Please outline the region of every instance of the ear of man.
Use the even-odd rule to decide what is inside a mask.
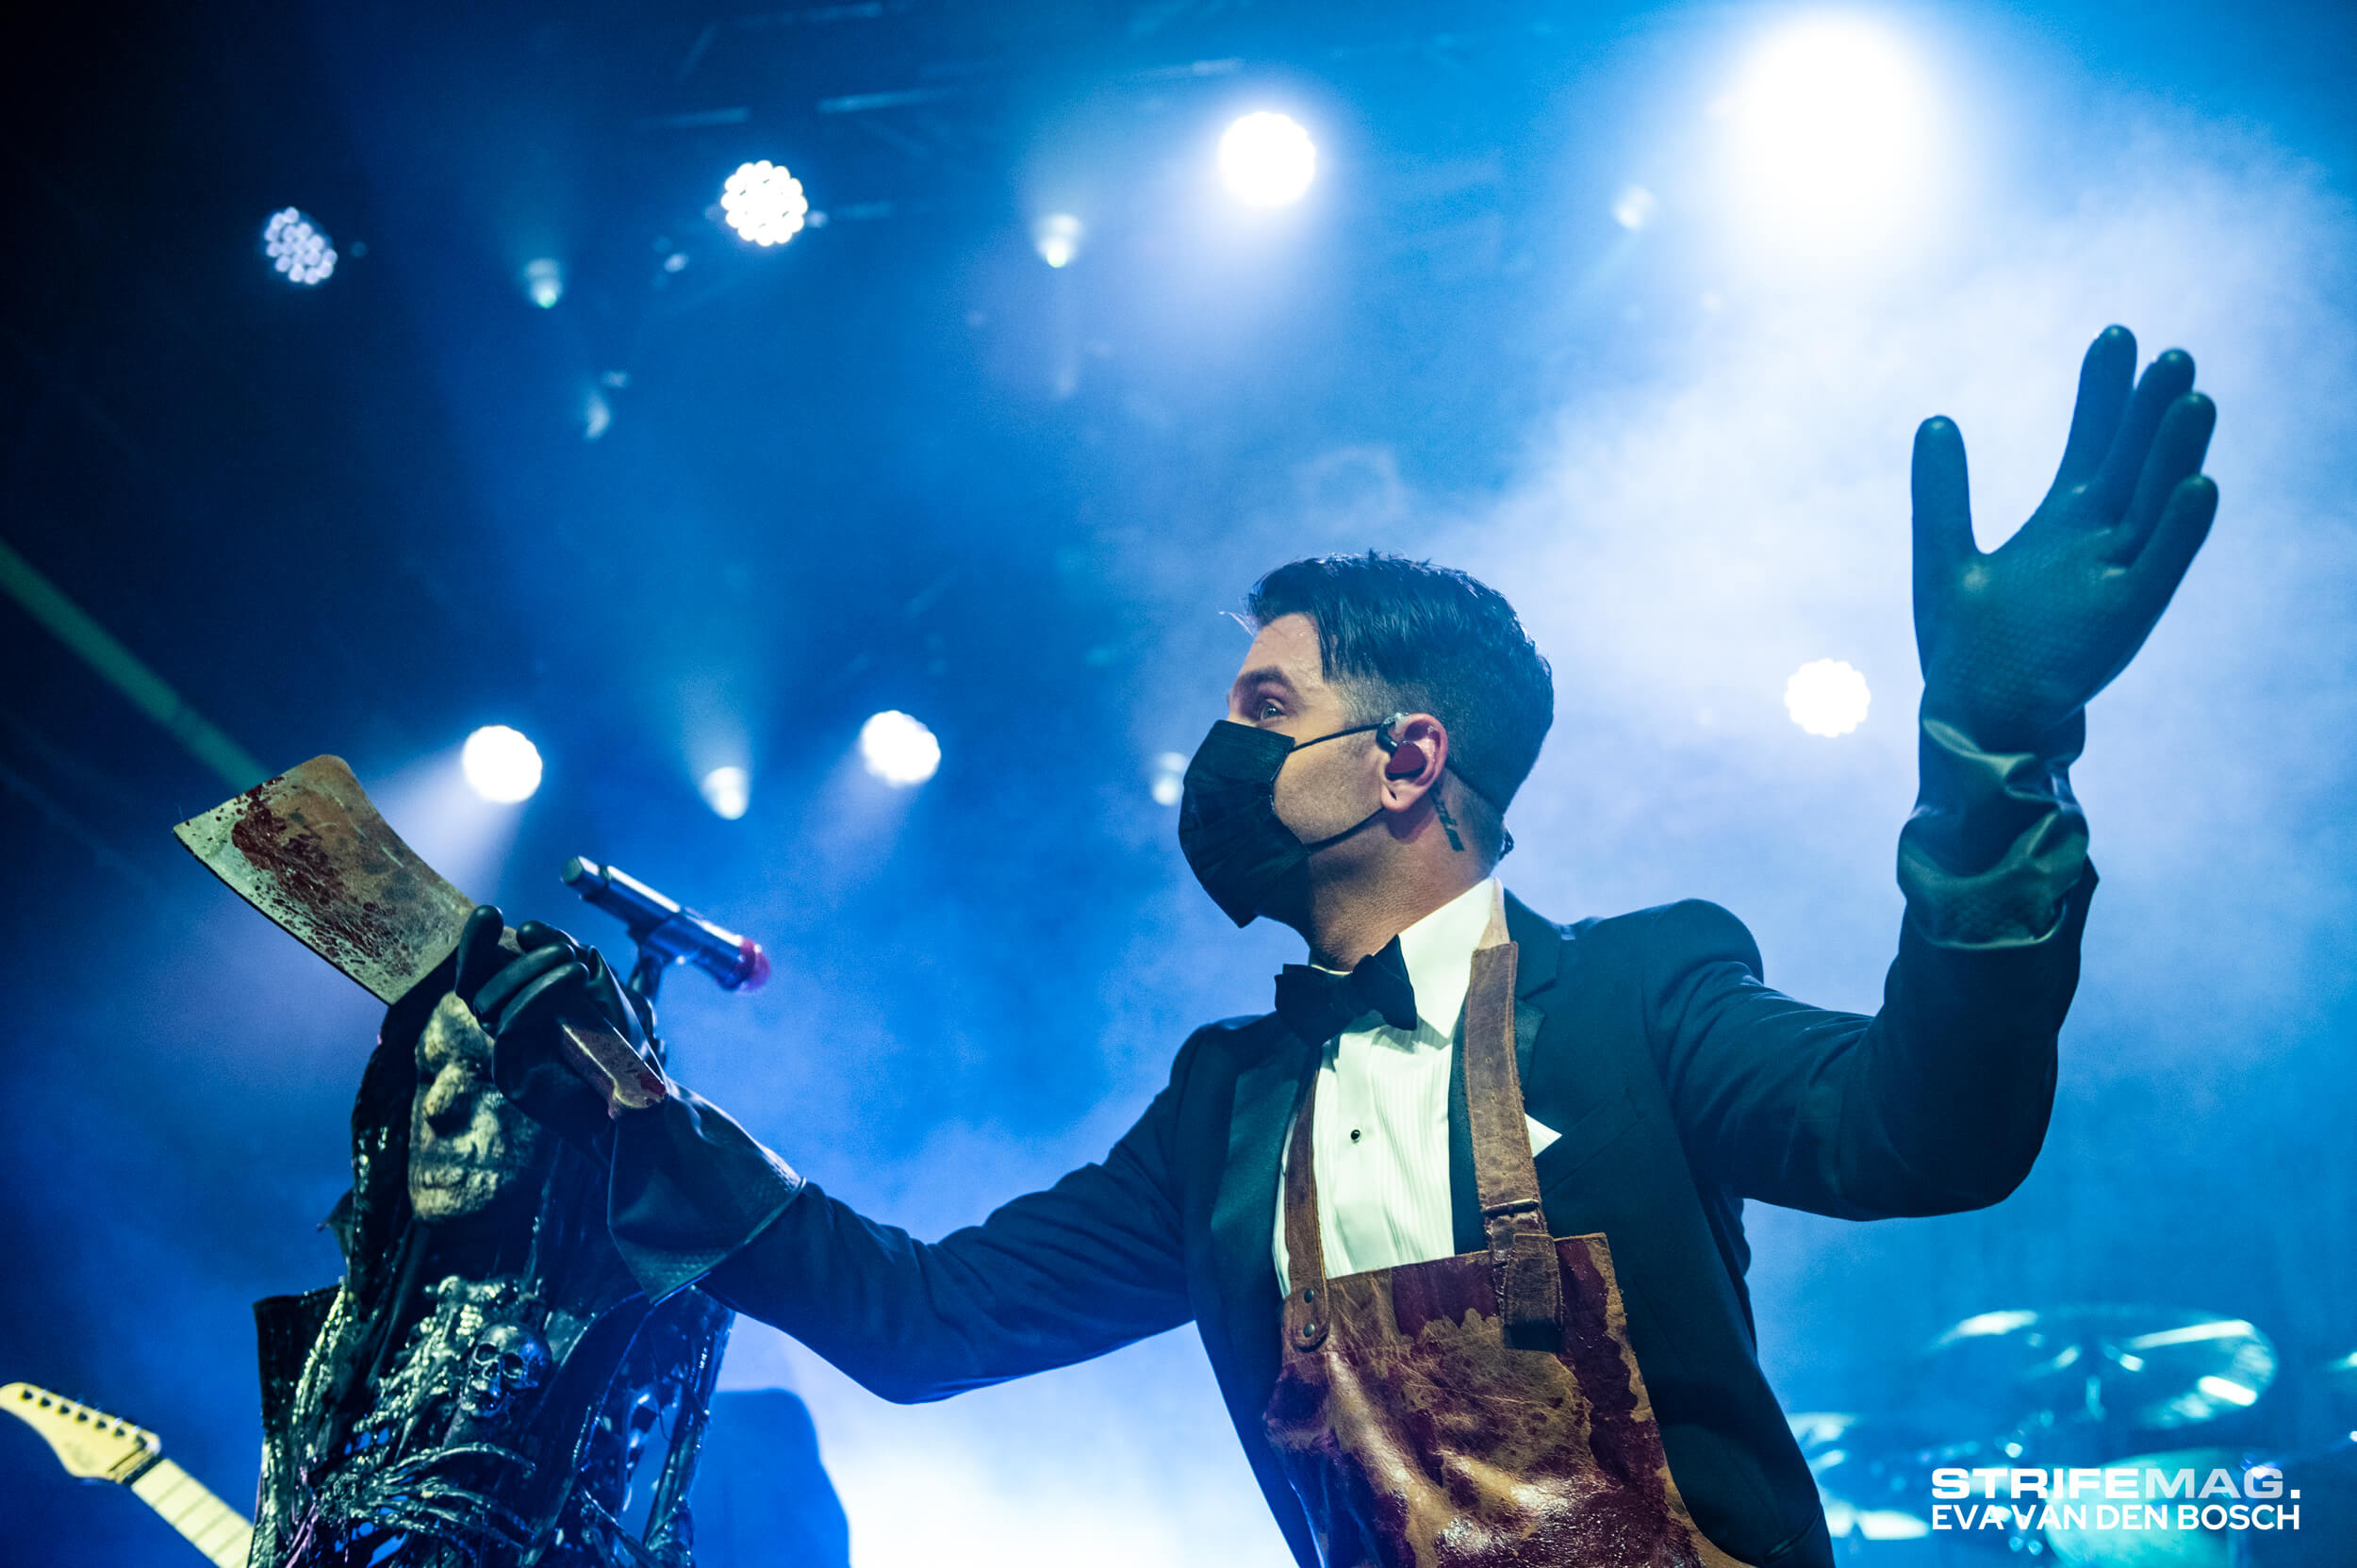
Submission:
[[[1427,802],[1452,853],[1475,853],[1487,867],[1497,860],[1493,827],[1477,824],[1468,829],[1461,817],[1478,801],[1459,781],[1452,785],[1448,770],[1449,738],[1445,725],[1433,714],[1408,714],[1388,728],[1389,748],[1384,769],[1384,807],[1399,815],[1414,811]]]
[[[1387,754],[1384,768],[1386,808],[1400,810],[1409,809],[1438,787],[1444,775],[1450,745],[1445,726],[1430,713],[1409,713],[1386,728]]]

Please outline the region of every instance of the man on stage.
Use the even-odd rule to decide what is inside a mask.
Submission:
[[[2115,326],[2088,351],[2061,470],[2035,516],[1997,552],[1974,548],[1960,435],[1941,418],[1919,430],[1914,455],[1914,608],[1923,676],[1920,801],[1899,837],[1906,912],[1879,1014],[1820,1011],[1766,988],[1755,941],[1732,914],[1697,901],[1558,927],[1501,889],[1506,812],[1552,722],[1552,675],[1503,598],[1459,572],[1376,554],[1297,561],[1269,573],[1249,601],[1258,635],[1185,783],[1180,844],[1206,890],[1239,925],[1266,915],[1302,933],[1310,959],[1277,977],[1275,1012],[1201,1028],[1179,1049],[1168,1084],[1106,1158],[931,1245],[848,1210],[691,1093],[618,1115],[563,1063],[554,1020],[598,1015],[635,1040],[642,1027],[600,957],[547,927],[525,926],[520,959],[499,950],[500,914],[479,909],[460,950],[455,989],[495,1036],[497,1081],[520,1106],[608,1165],[612,1239],[651,1296],[691,1284],[789,1332],[887,1398],[920,1401],[1080,1360],[1194,1320],[1268,1504],[1306,1565],[1829,1565],[1833,1556],[1811,1478],[1756,1362],[1740,1213],[1747,1197],[1854,1219],[1945,1213],[1998,1203],[2024,1179],[2042,1143],[2094,874],[2065,771],[2084,741],[2084,708],[2140,648],[2208,532],[2217,491],[2199,471],[2216,413],[2174,351],[2134,379],[2134,340]]]

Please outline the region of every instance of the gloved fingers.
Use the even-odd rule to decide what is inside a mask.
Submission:
[[[499,1011],[494,1033],[502,1038],[536,1031],[543,1025],[552,1027],[557,1018],[567,1013],[577,1015],[584,1011],[580,998],[587,976],[579,962],[567,957],[535,977],[518,991]],[[559,953],[562,949],[543,949]]]
[[[2071,424],[2052,487],[2056,491],[2089,481],[2096,474],[2111,447],[2133,386],[2136,358],[2134,336],[2124,326],[2114,324],[2096,337],[2084,357]]]
[[[2153,441],[2118,538],[2109,553],[2114,560],[2123,563],[2134,560],[2162,518],[2181,483],[2200,470],[2216,421],[2216,408],[2211,400],[2200,393],[2186,393],[2171,404]]]
[[[635,1047],[644,1049],[655,1032],[653,1005],[625,983],[605,960],[602,951],[587,949],[588,985],[591,996],[609,1023]]]
[[[2173,348],[2158,357],[2138,380],[2103,462],[2087,489],[2103,520],[2117,519],[2127,507],[2157,434],[2170,406],[2192,389],[2196,367],[2190,355]]]
[[[519,945],[527,953],[553,946],[561,946],[580,952],[580,945],[567,933],[556,927],[538,921],[528,921],[517,930]]]
[[[1952,581],[1955,572],[1977,553],[1971,528],[1968,470],[1963,438],[1953,421],[1937,416],[1920,424],[1914,442],[1911,474],[1913,553],[1917,612],[1920,619],[1925,610],[1927,594]]]
[[[500,939],[504,927],[502,912],[494,905],[477,905],[467,918],[456,950],[457,963],[452,989],[464,1000],[470,1001],[480,989],[508,960],[509,955],[500,948]]]
[[[486,1024],[504,1017],[512,1010],[520,994],[552,973],[569,966],[579,967],[570,949],[560,947],[547,947],[510,960],[470,998],[461,997]]]
[[[2170,493],[2142,552],[2129,567],[2130,583],[2148,622],[2158,619],[2206,537],[2217,512],[2217,490],[2214,480],[2197,472],[2180,480]]]

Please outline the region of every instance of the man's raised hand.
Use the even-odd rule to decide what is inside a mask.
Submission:
[[[2069,436],[2056,478],[2033,516],[1998,550],[1984,554],[1973,543],[1964,444],[1955,423],[1940,416],[1920,426],[1913,452],[1914,618],[1925,685],[1924,715],[1959,725],[1979,746],[1997,751],[2027,750],[2077,713],[2128,665],[2155,624],[2208,533],[2217,506],[2217,487],[2200,470],[2216,419],[2215,404],[2192,388],[2195,364],[2182,350],[2167,351],[2134,382],[2135,341],[2123,326],[2101,333],[2085,355]]]

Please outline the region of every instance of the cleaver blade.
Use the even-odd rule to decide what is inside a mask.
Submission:
[[[182,845],[235,892],[387,1005],[407,993],[454,949],[475,901],[433,871],[383,819],[346,763],[337,756],[311,759],[173,829]]]
[[[175,837],[233,891],[387,1005],[408,993],[455,949],[475,902],[434,871],[386,823],[343,759],[322,754],[174,827]],[[559,1048],[584,1079],[604,1095],[611,1116],[662,1103],[675,1088],[660,1069],[602,1021],[558,1020]],[[503,933],[502,945],[516,951],[513,933]]]

